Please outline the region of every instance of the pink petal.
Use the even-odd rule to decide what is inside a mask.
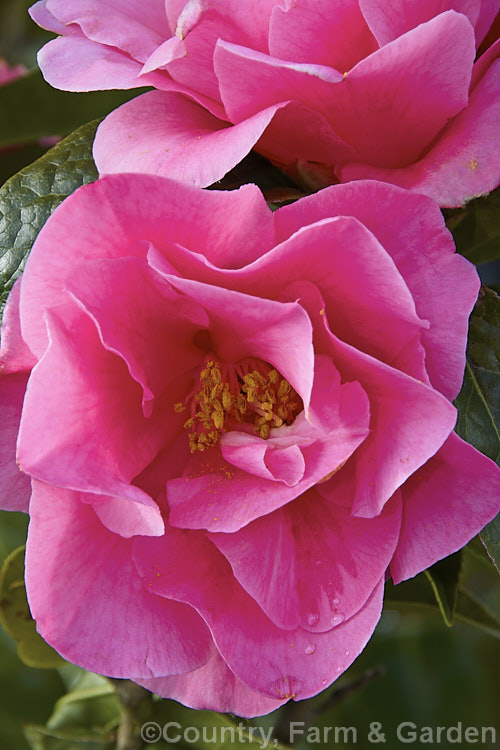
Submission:
[[[230,19],[233,24],[240,29],[241,38],[252,47],[268,52],[268,38],[269,22],[273,8],[281,0],[252,0],[251,7],[237,0],[210,0],[210,6],[209,10],[225,19]],[[185,0],[166,0],[166,11],[170,26],[180,38],[184,37],[193,23],[195,23],[201,11],[206,11],[207,7],[203,0],[191,0],[186,5]]]
[[[29,372],[36,363],[36,359],[22,337],[19,313],[20,295],[22,276],[13,286],[6,303],[2,318],[0,354],[0,374],[22,372]]]
[[[16,460],[16,446],[20,420],[28,378],[32,367],[37,362],[21,337],[19,314],[19,301],[21,278],[14,285],[9,295],[4,311],[2,321],[0,356],[0,410],[2,417],[2,426],[0,444],[0,507],[4,510],[22,511],[27,513],[31,491],[31,482],[29,477],[20,470]]]
[[[88,670],[115,677],[132,678],[149,678],[189,671],[200,667],[210,656],[210,637],[203,623],[190,607],[161,599],[145,589],[135,570],[131,557],[131,542],[111,533],[102,525],[91,507],[80,501],[77,493],[45,485],[35,481],[30,511],[31,516],[26,555],[26,583],[30,608],[42,636],[68,660]]]
[[[82,37],[83,33],[77,25],[66,25],[56,18],[46,7],[47,0],[39,0],[27,10],[31,17],[38,25],[59,35],[72,36],[77,36]]]
[[[492,461],[452,433],[439,452],[402,486],[403,500],[403,513],[400,539],[391,566],[391,573],[395,583],[410,578],[442,558],[460,549],[500,512],[500,470]]]
[[[383,582],[378,583],[363,608],[353,617],[325,633],[312,633],[302,630],[281,630],[274,625],[235,580],[229,564],[203,535],[169,528],[163,538],[148,539],[146,545],[140,538],[134,541],[134,559],[139,574],[144,578],[145,586],[159,595],[188,602],[201,614],[209,626],[220,654],[232,672],[250,688],[275,699],[284,700],[291,697],[302,699],[317,693],[334,680],[348,667],[364,647],[378,621],[381,609]],[[187,569],[185,565],[186,558],[193,562]]]
[[[0,376],[0,408],[2,416],[2,426],[0,444],[0,509],[5,510],[28,512],[31,489],[30,477],[21,472],[16,460],[16,445],[24,397],[29,373],[2,374]]]
[[[128,483],[155,457],[165,436],[164,414],[160,412],[146,420],[142,413],[140,388],[130,377],[122,359],[103,349],[92,321],[76,308],[69,305],[58,309],[58,316],[53,312],[47,313],[50,343],[47,351],[32,372],[28,385],[19,435],[18,451],[20,464],[29,474],[50,484],[93,493],[121,497],[144,502],[144,493]]]
[[[329,188],[276,211],[274,216],[278,241],[283,242],[303,226],[338,214],[355,217],[370,230],[393,259],[413,296],[418,317],[430,321],[430,328],[422,332],[421,339],[426,351],[426,368],[433,385],[451,400],[455,398],[461,387],[465,365],[465,348],[468,326],[468,318],[477,297],[479,282],[475,268],[456,252],[451,235],[445,227],[441,212],[431,200],[386,184],[371,182],[354,182]],[[457,292],[452,295],[442,295],[443,284],[450,285]],[[386,216],[392,216],[392,221],[387,223]]]
[[[380,359],[390,362],[410,340],[428,327],[428,323],[417,316],[414,302],[406,284],[390,256],[369,230],[355,218],[341,216],[307,224],[257,262],[245,274],[244,283],[254,287],[256,293],[272,294],[275,288],[273,280],[279,272],[281,288],[285,289],[290,282],[306,278],[318,286],[325,303],[325,313],[331,322],[336,335]]]
[[[127,499],[116,497],[104,497],[100,495],[92,495],[80,494],[81,501],[92,505],[97,515],[105,527],[115,534],[128,538],[135,536],[161,536],[164,532],[164,525],[160,511],[155,502],[148,497],[144,497],[139,501],[131,501]]]
[[[43,319],[44,309],[67,303],[69,297],[65,291],[67,275],[77,266],[104,257],[110,260],[128,256],[146,257],[151,244],[166,255],[175,240],[216,262],[234,267],[249,262],[273,246],[275,239],[273,218],[260,191],[254,186],[246,186],[237,191],[202,191],[169,180],[143,175],[117,175],[105,178],[81,188],[65,200],[48,220],[33,247],[24,272],[21,299],[23,337],[39,358],[47,347],[47,335]],[[65,253],[53,253],[51,249],[63,245]],[[198,221],[191,221],[194,214]],[[78,225],[78,233],[73,232]]]
[[[205,665],[194,671],[186,674],[146,680],[137,681],[149,690],[164,697],[176,700],[187,706],[199,710],[209,710],[234,714],[240,717],[251,717],[264,715],[280,707],[286,701],[269,698],[247,687],[227,666],[215,648],[213,654]]]
[[[168,253],[171,263],[182,276],[201,280],[262,297],[272,298],[279,294],[282,300],[296,300],[301,291],[295,285],[287,288],[297,280],[306,279],[319,287],[325,302],[327,316],[334,322],[335,334],[373,355],[391,363],[411,341],[413,351],[417,336],[428,328],[428,323],[417,316],[413,299],[393,260],[370,231],[354,218],[343,216],[332,217],[317,221],[312,215],[312,223],[304,216],[304,226],[300,226],[294,234],[245,267],[237,270],[215,268],[205,257],[176,246]],[[165,262],[156,256],[151,261],[160,272]],[[342,209],[332,205],[332,213],[343,213]],[[280,279],[279,289],[274,282],[278,274]]]
[[[195,4],[198,8],[198,12],[185,29],[179,35],[179,28],[176,33],[181,38],[185,56],[179,59],[174,59],[167,64],[166,69],[174,80],[189,88],[193,89],[216,101],[220,99],[218,83],[213,67],[213,55],[215,46],[219,38],[229,41],[244,43],[248,41],[246,33],[237,27],[232,18],[221,16],[214,7],[207,8],[205,4],[200,2]],[[185,7],[190,8],[191,3]]]
[[[123,358],[131,375],[143,388],[143,407],[146,416],[150,416],[155,396],[160,396],[168,381],[202,364],[203,354],[192,341],[194,335],[199,329],[208,328],[208,317],[196,300],[188,301],[174,290],[148,266],[145,260],[135,257],[128,257],[117,260],[96,260],[77,266],[68,278],[67,289],[93,319],[106,349],[115,353]],[[171,372],[175,361],[175,375]]]
[[[144,62],[156,46],[162,43],[170,34],[163,0],[148,0],[147,4],[139,0],[100,0],[98,10],[93,0],[46,0],[47,10],[65,25],[77,24],[87,38],[106,46],[113,47],[129,54],[137,60]]]
[[[408,31],[448,10],[454,10],[467,16],[472,26],[476,24],[483,0],[392,0],[390,4],[379,0],[359,0],[359,5],[362,13],[380,46],[387,44]]]
[[[409,32],[361,61],[344,78],[332,68],[288,63],[224,42],[218,42],[214,58],[215,69],[220,82],[221,98],[232,122],[240,121],[273,104],[294,99],[323,115],[331,125],[336,134],[354,147],[362,159],[378,166],[393,167],[413,162],[450,117],[458,113],[467,103],[467,96],[475,50],[473,29],[463,15],[450,11]],[[452,78],[449,74],[450,69],[455,72]]]
[[[145,85],[137,78],[141,71],[141,65],[118,50],[84,38],[71,37],[59,37],[47,43],[38,53],[38,63],[47,82],[56,88],[71,91],[82,91],[114,89],[129,89]]]
[[[247,154],[258,140],[271,120],[278,107],[273,107],[238,125],[231,126],[215,117],[196,103],[178,93],[157,91],[144,94],[118,108],[108,115],[98,129],[94,146],[94,157],[100,173],[125,172],[138,172],[163,175],[187,183],[202,187],[212,184],[221,178]]]
[[[498,156],[497,127],[500,114],[500,62],[496,60],[471,93],[469,105],[460,114],[456,116],[442,132],[436,143],[420,161],[404,169],[380,169],[367,165],[349,164],[339,170],[341,181],[347,181],[366,178],[387,181],[429,196],[441,206],[457,207],[477,196],[491,192],[500,182],[500,168]]]
[[[312,632],[324,632],[352,616],[361,609],[387,568],[397,543],[400,524],[401,506],[399,494],[385,507],[380,516],[372,519],[361,519],[350,516],[349,502],[354,493],[354,481],[344,482],[340,473],[322,486],[321,494],[314,488],[283,508],[257,520],[234,534],[211,534],[210,538],[230,562],[234,575],[243,587],[277,626],[288,629],[302,628]]]
[[[292,4],[286,9],[278,5],[273,9],[269,32],[269,52],[274,57],[301,63],[315,63],[330,66],[341,71],[349,70],[352,66],[375,50],[377,45],[360,11],[358,0],[335,0],[321,5],[313,0],[303,0]]]
[[[477,48],[483,42],[500,9],[500,4],[499,0],[482,0],[481,4],[481,8],[478,20],[476,24],[476,34]]]
[[[289,382],[301,397],[306,409],[309,404],[313,383],[314,355],[312,343],[312,327],[307,315],[298,303],[283,303],[244,294],[228,289],[201,283],[187,278],[165,275],[170,284],[203,307],[209,318],[209,331],[214,352],[221,362],[235,363],[250,357],[269,363],[279,371]],[[290,341],[294,341],[294,349],[290,348]]]

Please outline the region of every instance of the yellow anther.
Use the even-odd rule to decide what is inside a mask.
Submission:
[[[290,384],[287,380],[283,379],[282,379],[279,386],[278,391],[278,397],[282,397],[289,392],[290,388],[291,388]]]
[[[224,410],[229,411],[231,407],[233,402],[233,398],[230,393],[227,384],[226,384],[222,393],[222,405],[224,409]]]
[[[222,365],[212,360],[207,360],[199,375],[199,385],[185,401],[174,405],[175,411],[185,411],[187,402],[191,401],[191,416],[184,424],[185,428],[190,430],[189,443],[192,452],[205,450],[216,445],[223,431],[234,429],[235,425],[244,421],[253,425],[256,433],[262,438],[268,438],[271,428],[281,427],[284,423],[291,424],[295,411],[301,408],[300,399],[288,381],[275,369],[267,370],[267,366],[252,362],[254,369],[249,372],[246,365]],[[194,404],[198,407],[195,413]]]
[[[268,438],[270,432],[270,428],[268,424],[263,424],[265,425],[262,425],[259,431],[259,433],[260,437],[264,439]]]

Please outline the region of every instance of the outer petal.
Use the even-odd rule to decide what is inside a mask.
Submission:
[[[0,355],[0,410],[2,422],[0,445],[0,505],[1,509],[27,512],[31,490],[31,479],[21,471],[16,461],[16,444],[23,403],[30,370],[36,361],[21,337],[19,314],[19,299],[21,278],[15,284],[8,298],[3,316]]]
[[[491,192],[500,182],[500,161],[498,156],[497,127],[500,116],[500,61],[495,61],[471,93],[469,105],[444,128],[436,143],[423,158],[405,169],[381,169],[368,165],[348,164],[337,171],[342,182],[367,178],[386,181],[429,196],[441,206],[457,207],[477,196]]]
[[[143,175],[117,175],[105,178],[79,189],[60,205],[47,222],[35,243],[25,268],[21,299],[23,337],[38,356],[42,356],[47,344],[47,335],[43,319],[44,309],[66,303],[69,297],[65,291],[67,277],[78,265],[103,257],[110,260],[127,256],[146,257],[150,244],[166,255],[172,239],[216,262],[237,267],[250,261],[273,246],[275,239],[273,218],[260,191],[254,186],[245,186],[239,190],[219,192],[203,191],[171,181]],[[64,246],[65,253],[53,253],[52,247]],[[78,225],[78,234],[73,230]]]
[[[381,47],[421,24],[448,10],[454,10],[467,16],[472,26],[474,26],[479,16],[482,0],[394,0],[389,4],[379,0],[359,0],[359,6],[364,17]]]
[[[170,528],[162,539],[149,539],[146,545],[139,539],[134,542],[134,560],[139,573],[144,579],[146,587],[160,595],[188,602],[201,613],[210,628],[218,649],[231,671],[250,688],[275,699],[283,700],[291,697],[302,699],[317,693],[344,671],[362,649],[372,633],[380,614],[383,581],[377,585],[368,601],[357,615],[326,633],[310,633],[301,629],[284,631],[272,624],[254,601],[247,595],[234,578],[229,564],[208,540],[196,532],[185,532]],[[186,558],[193,562],[188,569],[185,564]]]
[[[19,313],[20,297],[22,278],[19,278],[15,283],[8,297],[2,318],[0,356],[0,374],[24,372],[29,372],[36,363],[36,359],[22,337]]]
[[[450,11],[409,32],[361,61],[345,77],[327,66],[301,65],[282,61],[219,40],[214,57],[215,70],[219,79],[221,95],[226,111],[234,123],[278,102],[296,99],[324,116],[338,135],[357,150],[363,160],[378,166],[397,167],[412,163],[444,125],[467,104],[470,79],[475,50],[473,28],[463,15]]]
[[[113,47],[129,54],[136,60],[144,61],[157,45],[161,44],[170,34],[169,28],[165,12],[164,0],[148,0],[147,4],[139,0],[100,0],[98,10],[93,0],[47,0],[46,9],[65,25],[77,24],[85,36],[103,46]]]
[[[422,332],[421,339],[426,351],[426,368],[433,385],[451,400],[455,398],[461,386],[465,364],[465,349],[469,315],[477,297],[479,281],[475,268],[456,252],[452,238],[435,203],[421,196],[381,183],[371,182],[353,183],[328,188],[275,212],[277,239],[283,241],[306,224],[338,214],[355,217],[370,230],[393,259],[412,294],[418,316],[430,322],[430,328]],[[454,295],[442,295],[443,283],[455,289]],[[387,223],[387,215],[393,218]]]
[[[28,9],[29,14],[35,23],[45,29],[52,31],[57,34],[68,36],[77,36],[82,37],[83,33],[77,25],[66,25],[56,18],[48,9],[46,4],[48,0],[40,0]]]
[[[34,482],[26,558],[26,581],[29,604],[41,635],[66,658],[86,669],[115,677],[132,678],[148,678],[188,671],[201,666],[210,656],[210,636],[204,624],[191,608],[174,602],[168,602],[146,591],[136,573],[131,557],[131,542],[111,533],[102,525],[91,507],[80,501],[76,493]]]
[[[165,92],[149,92],[123,105],[110,114],[99,127],[94,145],[94,157],[100,173],[125,172],[144,172],[162,175],[201,187],[212,184],[221,178],[247,154],[259,139],[278,108],[272,107],[235,126],[230,126],[212,115],[202,107],[181,94]]]
[[[348,70],[361,59],[367,56],[377,48],[377,44],[360,11],[358,0],[331,0],[327,3],[319,4],[313,0],[298,0],[285,9],[278,4],[273,10],[269,30],[269,51],[272,56],[301,63],[315,63],[329,66],[342,71]]]
[[[185,705],[198,710],[209,710],[234,714],[240,717],[251,717],[264,715],[280,707],[286,700],[274,699],[256,692],[247,687],[227,666],[215,648],[213,654],[205,665],[194,671],[181,675],[145,680],[136,681],[153,692],[167,698],[175,699]]]
[[[399,494],[385,507],[380,516],[372,519],[360,519],[351,516],[349,502],[354,493],[354,482],[349,474],[349,481],[343,481],[340,472],[318,490],[312,489],[283,508],[255,521],[239,531],[231,534],[211,534],[210,538],[230,562],[235,576],[243,587],[259,604],[270,619],[281,628],[293,629],[299,626],[312,632],[324,632],[352,616],[361,609],[387,568],[397,543],[400,524],[401,506]]]
[[[493,462],[453,433],[436,455],[408,480],[402,489],[403,497],[403,514],[400,538],[390,569],[395,583],[411,577],[440,559],[460,549],[488,523],[500,510],[500,470]]]
[[[59,37],[47,43],[38,53],[38,62],[45,79],[56,88],[71,91],[88,91],[98,89],[102,90],[119,88],[130,89],[144,85],[138,78],[142,65],[115,48],[107,47],[85,38],[72,37]]]
[[[0,443],[0,507],[4,510],[28,512],[29,501],[31,492],[31,482],[29,477],[21,471],[16,461],[16,444],[25,392],[29,374],[25,373],[9,374],[8,375],[0,374],[0,406],[2,423]]]

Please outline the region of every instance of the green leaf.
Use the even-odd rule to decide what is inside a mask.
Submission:
[[[424,572],[430,583],[440,610],[444,620],[448,626],[452,626],[457,598],[457,591],[460,577],[462,560],[461,553],[456,553],[438,562]]]
[[[445,212],[448,227],[453,233],[458,252],[476,264],[493,261],[500,258],[500,188],[489,195],[475,199],[462,209],[454,210]]]
[[[457,432],[461,437],[500,465],[500,297],[490,289],[482,286],[478,300],[470,318],[466,368],[463,385],[455,404],[458,410]],[[481,539],[490,557],[500,572],[500,519],[498,515],[481,533]]]
[[[78,669],[77,673],[78,677],[73,689],[56,702],[52,715],[45,726],[33,725],[25,726],[25,735],[33,750],[79,750],[84,747],[93,750],[107,750],[116,744],[116,729],[119,723],[120,709],[113,687],[107,679],[95,674]],[[73,665],[68,665],[61,670],[74,669]]]
[[[52,668],[64,664],[64,660],[48,645],[36,631],[36,625],[30,614],[24,583],[24,556],[25,546],[15,549],[8,557],[3,566],[0,576],[0,622],[8,634],[16,640],[19,658],[29,666],[43,668]]]
[[[439,610],[439,605],[428,577],[422,572],[414,578],[394,586],[391,581],[386,582],[384,604],[387,609],[394,609],[405,611],[417,609],[433,611],[437,614]],[[455,619],[467,623],[488,633],[500,639],[500,621],[487,607],[463,587],[459,586],[457,590],[454,614]]]
[[[462,389],[455,402],[458,412],[456,431],[465,440],[496,462],[500,460],[500,297],[490,289],[482,287],[476,304],[470,318],[466,368]]]
[[[480,536],[484,546],[499,573],[500,573],[500,514],[498,514],[481,532]]]
[[[122,104],[148,89],[143,88],[125,91],[104,91],[84,93],[75,93],[57,90],[46,83],[39,69],[35,69],[0,88],[0,147],[23,143],[33,142],[43,137],[55,135],[64,136],[88,121],[103,117]]]
[[[59,204],[80,186],[93,181],[97,178],[97,172],[92,157],[92,145],[98,122],[94,121],[81,127],[49,151],[39,159],[8,180],[0,189],[0,314],[2,311],[9,292],[14,282],[21,273],[34,241],[45,222]]]

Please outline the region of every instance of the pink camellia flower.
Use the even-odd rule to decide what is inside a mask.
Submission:
[[[85,0],[42,0],[31,7],[31,16],[42,26],[62,35],[42,48],[38,62],[50,84],[73,91],[151,86],[156,89],[123,105],[107,117],[97,133],[94,154],[100,173],[137,172],[159,174],[202,187],[216,182],[253,148],[296,177],[320,185],[363,178],[383,180],[430,196],[442,206],[458,206],[475,196],[492,191],[500,182],[497,130],[500,119],[500,66],[497,41],[475,62],[476,52],[500,7],[500,0],[333,0],[258,0],[248,3],[231,0],[132,0],[89,2]]]
[[[385,577],[403,581],[462,546],[499,511],[497,466],[453,433],[457,413],[452,404],[463,378],[468,317],[480,287],[474,266],[457,254],[438,208],[429,198],[382,183],[363,181],[334,186],[272,213],[254,184],[233,192],[207,191],[149,175],[111,175],[78,190],[57,208],[38,236],[22,276],[9,296],[2,327],[0,392],[2,415],[0,479],[3,508],[30,511],[25,574],[30,606],[42,636],[66,658],[90,670],[135,681],[187,705],[251,716],[271,711],[288,698],[305,699],[332,683],[363,649],[379,618]]]

